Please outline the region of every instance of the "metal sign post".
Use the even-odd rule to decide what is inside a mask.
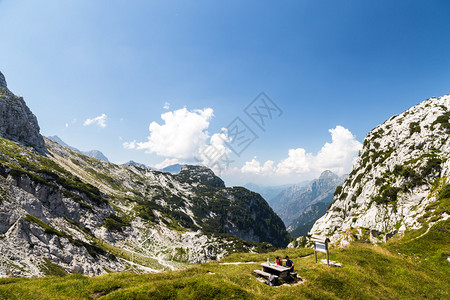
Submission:
[[[314,243],[314,249],[315,261],[317,264],[317,252],[321,252],[326,254],[327,260],[327,264],[329,267],[329,257],[328,244],[330,241],[327,237],[317,236],[318,235],[313,235],[311,239]]]

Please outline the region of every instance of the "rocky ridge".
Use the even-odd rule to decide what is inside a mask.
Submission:
[[[7,85],[6,80],[3,74],[0,71],[0,88],[7,88]]]
[[[208,168],[196,166],[184,166],[178,174],[165,173],[137,167],[118,165],[92,158],[40,136],[36,119],[22,101],[3,87],[0,102],[6,108],[2,112],[8,122],[18,124],[17,131],[8,130],[0,140],[0,277],[19,276],[59,275],[69,273],[79,273],[87,275],[98,275],[116,271],[151,272],[178,268],[190,263],[218,259],[232,252],[255,251],[285,246],[290,239],[283,223],[261,196],[242,188],[229,188]],[[21,133],[29,129],[30,123],[36,138],[42,139],[42,144],[22,138]],[[11,119],[9,112],[19,105],[27,113],[15,114]]]
[[[285,246],[288,242],[288,235],[282,222],[259,195],[242,188],[225,188],[221,180],[207,168],[186,165],[178,175],[113,164],[98,160],[73,151],[49,140],[45,142],[49,153],[44,157],[17,143],[0,138],[0,189],[1,193],[0,214],[0,276],[31,276],[48,274],[46,270],[58,268],[64,272],[97,275],[113,271],[123,271],[146,272],[177,268],[188,262],[195,263],[220,258],[235,251],[255,251],[261,247],[270,247],[269,241],[278,246]]]
[[[37,119],[27,106],[23,98],[15,95],[7,88],[7,84],[4,76],[0,71],[0,136],[13,140],[32,147],[41,153],[45,153],[44,141],[39,131],[40,131]]]
[[[84,154],[91,157],[99,159],[104,161],[109,162],[108,158],[101,152],[102,151],[96,150],[82,151],[65,143],[62,139],[55,135],[56,136],[48,136],[47,138],[59,144],[77,152]]]
[[[332,242],[344,245],[353,240],[369,240],[375,243],[385,241],[396,234],[400,234],[409,229],[416,229],[440,220],[447,219],[449,215],[448,209],[439,209],[439,192],[448,187],[450,168],[450,142],[449,138],[450,128],[450,94],[439,98],[430,98],[400,114],[391,118],[371,131],[365,139],[363,148],[348,178],[342,186],[336,189],[333,202],[326,214],[315,223],[309,234],[328,235]]]

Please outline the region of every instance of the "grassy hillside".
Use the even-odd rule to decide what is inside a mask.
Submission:
[[[138,275],[127,273],[117,273],[91,278],[79,275],[28,279],[24,278],[14,278],[0,279],[0,299],[73,299],[202,299],[324,299],[450,299],[450,267],[447,258],[450,254],[450,220],[443,220],[431,227],[409,232],[404,239],[393,241],[385,245],[377,246],[361,243],[354,243],[349,248],[331,250],[331,259],[342,264],[341,268],[330,267],[320,264],[315,264],[311,249],[288,249],[266,254],[234,254],[221,261],[199,265],[184,270],[154,274]],[[258,281],[253,274],[253,269],[260,269],[259,264],[270,256],[272,260],[276,254],[282,256],[288,255],[293,258],[297,271],[304,281],[299,284],[291,286],[270,287]],[[254,262],[240,265],[222,264],[225,262]]]

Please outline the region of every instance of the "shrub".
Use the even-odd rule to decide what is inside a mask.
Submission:
[[[376,186],[380,186],[385,182],[384,178],[378,177],[377,179],[376,177],[375,184]]]
[[[335,196],[339,195],[342,191],[342,186],[337,186],[335,192],[334,191],[334,196]]]
[[[378,204],[387,204],[392,202],[396,202],[398,194],[401,189],[401,188],[396,187],[392,187],[389,185],[384,185],[380,190],[380,191],[379,195],[373,198],[373,201],[377,203]]]
[[[431,128],[433,129],[436,124],[440,124],[444,130],[446,130],[450,129],[450,125],[449,121],[450,117],[450,111],[447,111],[447,112],[440,116],[431,124]]]
[[[122,228],[128,226],[130,226],[130,223],[123,218],[116,216],[118,215],[111,214],[108,219],[107,217],[105,220],[105,222],[104,226],[108,229],[114,231],[122,231]]]
[[[440,172],[441,170],[441,165],[442,161],[439,157],[435,156],[433,156],[429,158],[423,170],[422,171],[422,177],[425,177],[429,175],[433,172]]]
[[[361,186],[357,189],[356,193],[356,197],[358,197],[362,192],[362,187]]]
[[[415,133],[419,133],[421,132],[421,128],[419,124],[419,122],[412,122],[409,127],[410,131],[410,135],[413,135]]]
[[[353,187],[357,184],[361,182],[361,180],[364,175],[363,173],[362,173],[358,175],[352,183],[352,187]]]
[[[446,184],[448,185],[445,185],[441,191],[439,192],[438,197],[439,200],[447,198],[450,198],[450,184]]]

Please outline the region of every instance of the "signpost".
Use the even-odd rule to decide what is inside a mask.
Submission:
[[[329,259],[328,244],[330,241],[327,237],[317,236],[318,235],[313,235],[311,239],[314,243],[314,247],[315,261],[317,264],[317,252],[321,252],[326,254],[327,258],[327,264],[329,267]]]

